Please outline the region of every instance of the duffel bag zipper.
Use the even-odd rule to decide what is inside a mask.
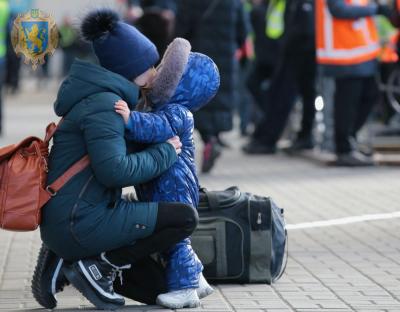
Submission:
[[[226,277],[209,277],[212,279],[236,279],[241,277],[244,273],[244,232],[240,224],[233,220],[225,217],[202,217],[201,220],[207,222],[207,221],[211,222],[213,221],[224,220],[225,222],[229,222],[236,225],[239,229],[240,230],[242,239],[241,240],[241,251],[242,269],[240,273],[240,274],[234,276]]]
[[[260,212],[258,212],[257,221],[255,222],[259,225],[263,224],[262,223],[262,213]]]
[[[260,227],[257,229],[253,229],[253,227],[251,221],[251,203],[250,198],[247,202],[247,216],[249,220],[249,225],[251,230],[254,231],[261,231],[261,227]],[[256,223],[257,225],[261,225],[262,223],[262,213],[263,212],[259,211],[257,213],[257,218]]]

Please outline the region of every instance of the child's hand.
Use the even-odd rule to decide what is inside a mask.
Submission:
[[[168,140],[167,139],[167,143],[171,144],[175,149],[176,153],[179,155],[181,152],[182,144],[179,137],[178,136],[174,136],[176,137],[173,137]]]
[[[127,124],[129,119],[130,113],[130,111],[128,105],[125,101],[121,100],[120,100],[116,102],[114,108],[115,106],[115,111],[123,117],[125,124]]]

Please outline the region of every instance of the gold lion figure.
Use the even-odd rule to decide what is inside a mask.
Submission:
[[[45,32],[45,30],[42,30],[42,32],[39,32],[39,28],[37,24],[33,24],[33,25],[30,32],[29,29],[25,29],[26,34],[27,32],[27,37],[28,39],[31,43],[31,49],[28,49],[32,52],[30,53],[37,53],[37,54],[42,52],[43,42],[42,40]],[[35,52],[35,47],[39,48],[37,52]]]

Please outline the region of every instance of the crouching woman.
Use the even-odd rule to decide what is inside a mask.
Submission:
[[[132,105],[137,102],[138,88],[147,85],[152,78],[153,68],[159,57],[155,46],[135,28],[120,21],[115,13],[109,10],[90,12],[83,21],[81,29],[85,38],[91,41],[101,66],[76,60],[68,76],[61,86],[55,104],[55,113],[64,119],[55,134],[49,161],[48,183],[52,183],[72,165],[85,155],[89,156],[91,165],[75,176],[54,196],[44,208],[41,229],[42,240],[48,248],[40,253],[33,281],[33,292],[36,299],[46,308],[54,308],[57,303],[54,296],[68,281],[99,309],[116,309],[124,304],[124,298],[113,291],[113,283],[117,275],[123,276],[120,271],[138,265],[152,253],[164,251],[191,234],[197,225],[197,212],[188,205],[177,203],[160,203],[138,202],[121,198],[121,188],[146,182],[160,175],[176,161],[182,145],[177,137],[166,142],[154,145],[141,152],[129,154],[124,136],[125,129],[123,120],[114,110],[114,103],[121,98]],[[156,297],[155,292],[141,302],[151,303]],[[175,219],[168,218],[170,211],[174,211]]]

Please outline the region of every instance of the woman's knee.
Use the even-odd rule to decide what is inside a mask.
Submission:
[[[181,203],[159,203],[159,212],[158,219],[162,225],[162,227],[169,227],[171,226],[180,228],[184,231],[189,235],[193,233],[197,226],[199,221],[197,210],[189,204]]]
[[[199,219],[197,211],[195,208],[188,204],[180,203],[175,203],[175,207],[177,215],[176,214],[177,219],[176,220],[181,228],[186,232],[188,233],[188,235],[192,234],[198,225]]]
[[[190,205],[184,205],[186,206],[181,208],[184,209],[185,213],[185,218],[184,222],[186,231],[190,234],[189,235],[193,233],[197,227],[197,226],[199,222],[199,218],[198,213],[196,209]]]

